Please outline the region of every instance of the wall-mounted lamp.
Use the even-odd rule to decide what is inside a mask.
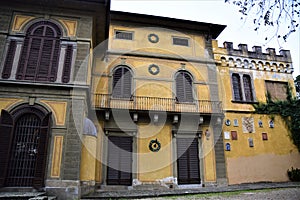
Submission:
[[[172,130],[173,137],[176,138],[177,136],[177,132],[173,131]]]
[[[138,121],[138,115],[139,114],[135,113],[133,115],[133,121],[136,122]]]
[[[110,116],[110,112],[108,111],[106,111],[105,114],[105,120],[109,120]]]
[[[174,115],[173,120],[173,124],[179,123],[178,122],[178,115]]]
[[[158,114],[154,114],[153,121],[154,119],[154,123],[157,123],[158,121]]]
[[[209,140],[210,136],[210,133],[208,129],[206,129],[205,134],[207,140]]]
[[[219,117],[218,116],[216,123],[216,125],[221,125],[222,123],[222,119]]]
[[[202,138],[202,133],[204,132],[201,131],[199,132],[198,133],[198,138],[202,139],[200,138]]]
[[[199,124],[203,124],[204,120],[204,119],[201,115],[199,119]]]

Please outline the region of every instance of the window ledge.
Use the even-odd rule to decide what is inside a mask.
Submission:
[[[191,105],[196,105],[196,103],[194,102],[184,102],[176,101],[176,104],[180,104]]]
[[[131,96],[130,98],[126,97],[115,97],[111,96],[111,100],[118,100],[129,101],[133,101],[134,100]]]
[[[260,102],[254,101],[241,101],[233,100],[230,102],[234,103],[247,104],[257,104]]]
[[[83,84],[65,84],[61,83],[45,82],[38,82],[24,81],[6,80],[2,80],[4,79],[0,80],[0,83],[11,84],[27,85],[34,86],[49,86],[56,87],[73,88],[89,88],[89,85]]]

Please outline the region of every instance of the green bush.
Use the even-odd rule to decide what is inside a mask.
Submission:
[[[296,168],[295,170],[292,166],[291,170],[287,170],[287,172],[288,176],[291,181],[300,181],[300,169]]]

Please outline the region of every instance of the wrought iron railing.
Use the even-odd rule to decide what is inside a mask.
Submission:
[[[108,94],[94,94],[93,105],[96,109],[111,108],[118,109],[141,110],[163,111],[174,112],[180,112],[203,113],[222,113],[222,103],[219,101],[200,100],[196,100],[191,103],[182,103],[173,98],[148,97],[144,96],[133,96],[130,98],[115,98]]]

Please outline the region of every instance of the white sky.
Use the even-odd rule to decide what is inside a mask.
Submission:
[[[275,48],[277,54],[279,54],[280,46],[284,49],[292,51],[291,52],[294,70],[293,76],[295,77],[300,74],[300,63],[299,59],[300,55],[300,28],[288,38],[287,42],[283,42],[279,45],[276,39],[266,43],[265,37],[268,36],[268,31],[264,30],[255,33],[253,24],[250,20],[246,22],[240,19],[241,16],[238,11],[237,7],[227,3],[224,3],[224,0],[149,0],[112,0],[111,9],[112,10],[160,16],[182,19],[219,24],[227,25],[226,29],[223,31],[217,39],[220,46],[223,46],[223,41],[232,41],[235,49],[239,43],[248,44],[248,49],[252,51],[252,46],[262,46],[263,50],[267,48]]]

